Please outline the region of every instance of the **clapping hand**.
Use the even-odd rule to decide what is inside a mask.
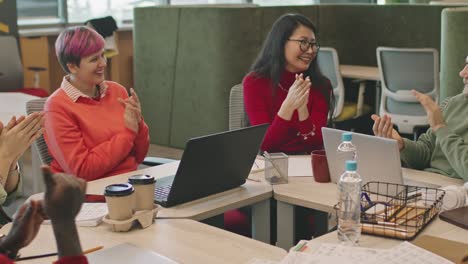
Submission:
[[[391,122],[391,117],[387,115],[382,116],[384,117],[378,117],[380,116],[374,114],[370,117],[374,120],[374,124],[372,128],[374,133],[374,135],[381,137],[387,138],[394,139],[398,142],[399,149],[402,150],[404,147],[404,142],[402,138],[399,134],[393,127],[392,120]]]
[[[37,234],[44,219],[44,215],[41,202],[39,201],[30,200],[19,208],[14,218],[12,226],[10,231],[6,237],[1,241],[1,247],[9,251],[12,255],[16,255],[19,250],[24,247],[30,244]]]
[[[278,114],[280,117],[286,120],[290,120],[294,111],[297,110],[301,112],[308,112],[299,110],[304,110],[304,107],[307,108],[307,106],[311,84],[310,77],[303,78],[303,74],[296,74],[296,79],[295,81],[288,91],[286,98],[283,102],[279,111]]]
[[[41,167],[46,189],[44,197],[44,211],[51,220],[53,224],[67,223],[74,222],[76,216],[80,210],[85,198],[86,182],[84,180],[71,175],[67,175],[62,173],[57,173],[53,174],[48,166]]]
[[[442,113],[439,106],[434,102],[430,96],[421,93],[414,90],[412,90],[413,95],[415,96],[424,108],[428,116],[428,120],[431,127],[434,132],[436,131],[440,128],[444,126],[446,126]]]
[[[11,160],[13,162],[17,160],[38,137],[42,135],[43,129],[42,130],[43,122],[43,113],[34,113],[26,117],[22,116],[17,119],[13,116],[7,125],[5,127],[0,121],[0,157]]]
[[[303,74],[302,73],[298,75],[296,75],[296,79],[292,86],[290,88],[288,92],[288,94],[284,102],[288,105],[290,109],[295,110],[296,110],[305,105],[307,105],[311,84],[310,77],[303,78]]]
[[[124,118],[126,126],[130,129],[136,133],[138,134],[140,121],[142,120],[141,105],[138,97],[133,88],[131,88],[130,91],[131,96],[130,97],[125,99],[119,98],[118,99],[121,104],[125,107]]]

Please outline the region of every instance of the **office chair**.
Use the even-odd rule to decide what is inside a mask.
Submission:
[[[42,135],[34,142],[34,145],[39,154],[40,162],[44,165],[50,165],[53,159],[49,154],[48,147]],[[35,112],[42,112],[44,108],[44,105],[47,99],[48,98],[42,98],[36,99],[27,102],[26,107],[26,111],[28,115]],[[142,163],[147,166],[155,166],[175,161],[175,160],[163,158],[155,157],[146,157]]]
[[[425,110],[415,97],[411,94],[411,90],[414,89],[430,96],[437,102],[439,94],[439,59],[437,50],[430,48],[401,48],[377,47],[377,58],[380,76],[382,83],[382,90],[379,114],[381,115],[388,114],[400,133],[409,134],[413,134],[414,140],[418,138],[418,128],[428,128],[429,124]]]
[[[365,82],[364,80],[357,80],[359,84],[358,98],[356,103],[345,101],[345,88],[339,68],[339,61],[336,49],[329,47],[321,47],[318,53],[318,64],[323,75],[325,75],[330,81],[333,88],[333,93],[335,97],[335,108],[333,114],[332,126],[338,128],[348,130],[353,130],[366,133],[369,133],[370,129],[369,127],[370,119],[369,115],[370,111],[370,107],[364,104]]]
[[[244,108],[243,93],[243,84],[237,84],[231,88],[229,100],[229,130],[233,130],[243,128],[249,126],[248,118]]]
[[[0,36],[0,61],[3,63],[0,63],[0,92],[20,92],[41,97],[47,97],[48,95],[47,91],[39,88],[39,71],[45,71],[46,69],[42,67],[28,67],[28,70],[35,71],[34,84],[38,87],[30,88],[23,88],[23,68],[16,39],[12,36]]]

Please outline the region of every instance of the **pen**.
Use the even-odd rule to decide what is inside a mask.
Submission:
[[[84,256],[86,254],[88,254],[94,252],[103,248],[103,246],[99,246],[83,251]]]
[[[254,163],[257,168],[260,168],[255,159],[254,162]]]
[[[269,160],[272,166],[278,173],[281,178],[285,178],[282,173],[277,166],[273,161],[272,157],[270,155],[267,151],[264,151],[264,155],[265,159]]]
[[[59,254],[56,252],[54,253],[50,253],[38,255],[36,255],[25,257],[21,257],[15,260],[18,262],[19,261],[34,259],[48,257],[55,256]],[[94,252],[103,248],[103,246],[99,246],[94,248],[93,248],[83,251],[83,255],[88,254],[92,252]]]
[[[302,251],[305,246],[306,246],[307,242],[303,242],[302,244],[298,244],[295,248],[294,251]]]
[[[377,225],[392,226],[398,226],[399,224],[391,222],[379,221],[373,221],[363,220],[362,223],[373,224]]]

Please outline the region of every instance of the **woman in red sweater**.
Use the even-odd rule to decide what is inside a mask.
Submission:
[[[322,75],[316,59],[319,48],[316,27],[305,17],[298,14],[285,14],[275,22],[266,39],[259,55],[251,68],[251,72],[243,79],[245,108],[251,125],[267,123],[271,124],[267,131],[261,147],[263,151],[274,152],[284,152],[290,154],[307,153],[323,147],[321,128],[326,125],[333,110],[333,104],[332,87],[327,78]]]
[[[331,84],[327,78],[323,76],[318,66],[316,58],[319,48],[315,27],[310,20],[300,14],[286,14],[279,18],[273,25],[264,43],[262,50],[251,68],[251,72],[243,79],[244,95],[244,105],[251,125],[255,125],[267,123],[271,124],[267,131],[260,150],[271,152],[284,152],[288,154],[304,154],[323,147],[321,128],[326,125],[331,116],[334,106],[334,101]],[[224,217],[226,229],[243,234],[248,234],[248,222],[246,214],[241,210],[234,210],[226,213]],[[313,234],[313,220],[309,211],[299,207],[296,211],[296,228],[297,232],[296,237],[307,239]],[[276,215],[276,202],[272,201],[271,215]],[[275,238],[276,230],[272,228],[272,243],[276,243]],[[276,227],[274,216],[272,222],[272,227]],[[307,218],[309,223],[303,222]]]
[[[60,88],[51,95],[45,104],[45,139],[53,160],[50,166],[54,172],[64,172],[75,175],[86,180],[92,180],[136,170],[145,157],[149,147],[149,137],[148,128],[142,118],[140,102],[134,91],[130,89],[131,96],[129,97],[126,89],[117,83],[104,80],[104,74],[107,63],[104,54],[104,39],[95,31],[89,28],[81,26],[67,29],[60,34],[55,44],[56,54],[62,67],[69,74],[64,77]]]

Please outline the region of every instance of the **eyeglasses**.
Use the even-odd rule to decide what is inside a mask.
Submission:
[[[309,41],[306,39],[287,39],[290,41],[295,41],[300,43],[300,50],[303,52],[305,52],[308,51],[311,46],[313,51],[318,51],[320,48],[320,46],[318,42],[313,42]]]

